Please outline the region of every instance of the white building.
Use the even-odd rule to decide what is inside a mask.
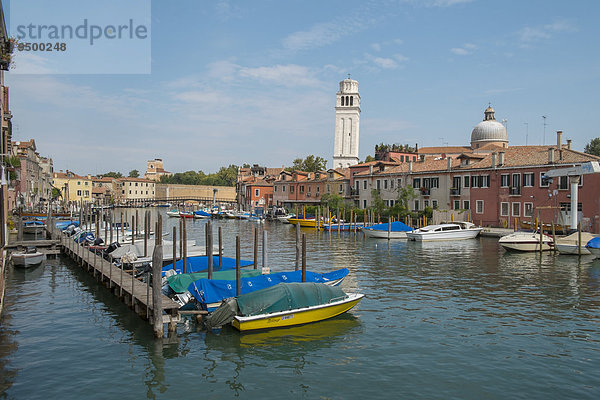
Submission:
[[[352,165],[358,164],[359,160],[358,154],[359,149],[360,99],[358,88],[358,82],[349,78],[340,82],[340,89],[337,93],[336,106],[335,141],[334,139],[333,169],[341,168],[345,168]]]

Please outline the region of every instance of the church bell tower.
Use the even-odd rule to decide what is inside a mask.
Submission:
[[[337,93],[336,104],[336,114],[335,133],[333,163],[333,168],[344,168],[358,163],[359,139],[360,98],[358,90],[358,82],[349,78],[339,82],[340,88]]]

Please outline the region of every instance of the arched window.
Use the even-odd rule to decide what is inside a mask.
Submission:
[[[341,106],[344,106],[344,96],[341,96]]]
[[[349,103],[349,98],[350,97],[346,96],[346,105],[350,104]]]
[[[354,105],[353,104],[353,96],[351,96],[350,99],[350,106]]]

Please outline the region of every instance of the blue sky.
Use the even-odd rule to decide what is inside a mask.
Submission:
[[[68,168],[82,174],[145,169],[147,159],[162,158],[168,171],[195,170],[216,171],[220,166],[247,162],[270,166],[290,165],[294,158],[315,154],[330,160],[333,148],[335,94],[339,83],[349,72],[359,83],[361,99],[360,159],[372,154],[374,145],[381,142],[425,146],[468,145],[472,128],[480,121],[489,101],[495,109],[497,120],[507,119],[510,145],[543,144],[543,115],[547,116],[545,144],[555,143],[555,130],[564,130],[564,139],[571,138],[577,150],[599,135],[596,119],[600,69],[598,46],[600,6],[599,2],[450,0],[340,1],[211,1],[152,1],[152,74],[22,75],[11,71],[4,76],[10,88],[15,140],[35,139],[41,154],[53,157],[56,170]]]

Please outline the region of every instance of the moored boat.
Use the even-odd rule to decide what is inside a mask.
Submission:
[[[580,233],[576,232],[568,236],[555,240],[555,246],[560,254],[577,255],[589,255],[591,254],[590,250],[586,247],[586,244],[595,237],[595,236],[590,233],[586,232],[581,232],[581,244],[579,244],[579,234]]]
[[[38,265],[42,263],[45,258],[45,254],[40,252],[34,247],[29,247],[24,251],[12,253],[11,257],[13,265],[26,268]]]
[[[452,222],[426,226],[422,228],[414,230],[406,233],[408,240],[423,241],[448,240],[462,240],[476,238],[480,233],[483,228],[477,227],[472,223],[468,222]]]
[[[167,211],[166,214],[167,216],[172,217],[180,217],[180,212],[178,210],[174,209],[173,210]]]
[[[279,283],[281,284],[229,299],[225,302],[213,313],[206,318],[205,324],[210,328],[230,323],[234,327],[240,331],[267,329],[311,323],[331,318],[347,311],[354,307],[365,295],[360,293],[346,294],[338,287],[333,287],[318,283]]]
[[[597,258],[600,258],[600,237],[596,237],[587,242],[586,247],[590,252],[592,254]]]
[[[502,237],[499,240],[499,244],[507,250],[521,251],[524,252],[540,251],[540,233],[534,232],[528,232],[518,231]],[[544,234],[541,239],[542,239],[541,247],[543,251],[551,250],[553,243],[552,237]]]
[[[46,225],[43,221],[35,220],[31,220],[27,221],[24,221],[23,226],[23,231],[24,233],[33,234],[38,234],[43,232],[46,227]]]
[[[405,224],[400,221],[396,221],[391,223],[391,225],[387,223],[378,224],[368,227],[361,228],[366,237],[378,238],[391,239],[407,239],[407,233],[414,229]]]

